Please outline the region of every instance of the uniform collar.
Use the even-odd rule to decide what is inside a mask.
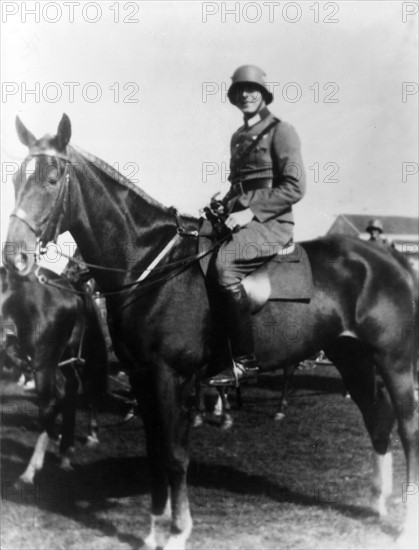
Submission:
[[[255,125],[266,118],[271,114],[268,108],[266,107],[263,109],[258,113],[257,113],[252,117],[248,119],[244,119],[244,121],[246,129],[253,127]]]

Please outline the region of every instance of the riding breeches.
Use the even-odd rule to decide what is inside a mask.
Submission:
[[[244,278],[271,258],[292,241],[294,224],[290,222],[282,222],[277,219],[263,223],[253,221],[232,235],[231,239],[223,243],[218,252],[215,264],[217,281],[220,287],[226,289],[233,288],[241,283]]]

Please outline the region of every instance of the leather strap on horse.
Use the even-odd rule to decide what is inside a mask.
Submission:
[[[143,290],[147,290],[164,283],[180,274],[183,271],[187,269],[197,262],[217,249],[221,245],[223,241],[230,237],[229,233],[221,238],[212,246],[208,250],[195,254],[184,259],[174,261],[160,267],[156,266],[174,245],[180,236],[177,232],[166,246],[151,263],[146,269],[142,270],[142,275],[135,281],[122,286],[115,291],[101,292],[102,296],[112,296],[119,295],[130,289],[139,288]],[[74,289],[70,289],[49,279],[45,275],[41,275],[36,272],[36,276],[41,284],[46,284],[74,294],[84,294],[84,292]],[[143,283],[144,279],[153,271],[161,270],[170,271],[170,273],[154,279],[148,283]],[[86,266],[107,271],[115,271],[127,273],[127,270],[116,268],[109,268],[83,262]],[[78,264],[79,261],[61,252],[62,256]]]
[[[82,322],[81,332],[80,336],[79,341],[77,356],[68,359],[60,362],[58,365],[60,367],[71,364],[75,364],[77,366],[85,366],[85,359],[82,358],[82,349],[86,328],[86,316],[82,311],[82,317],[81,324]],[[89,291],[85,291],[84,294],[86,296]],[[85,302],[85,297],[84,299]]]
[[[23,209],[19,207],[15,208],[10,215],[10,217],[15,217],[19,219],[28,226],[31,231],[36,235],[41,246],[46,235],[50,226],[54,221],[55,225],[54,237],[51,240],[55,242],[60,231],[61,223],[65,213],[63,207],[64,199],[68,196],[67,192],[69,183],[69,164],[67,160],[65,165],[62,177],[58,180],[57,185],[63,178],[65,182],[61,186],[47,223],[42,232],[37,225]],[[31,157],[38,155],[32,154]]]

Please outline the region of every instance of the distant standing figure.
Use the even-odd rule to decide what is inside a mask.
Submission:
[[[374,243],[378,245],[388,246],[387,240],[383,238],[383,225],[380,219],[371,219],[368,224],[366,228],[367,233],[369,233],[370,237],[369,241]]]

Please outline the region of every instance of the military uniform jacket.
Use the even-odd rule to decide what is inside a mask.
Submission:
[[[305,193],[306,183],[301,153],[300,141],[294,128],[286,122],[281,121],[267,132],[249,154],[242,160],[241,155],[256,137],[276,119],[266,107],[261,113],[254,116],[233,134],[231,141],[230,181],[233,185],[240,182],[269,178],[273,179],[272,188],[257,189],[243,193],[228,203],[232,212],[250,208],[254,216],[254,221],[264,223],[278,221],[293,222],[292,205],[299,201]]]

